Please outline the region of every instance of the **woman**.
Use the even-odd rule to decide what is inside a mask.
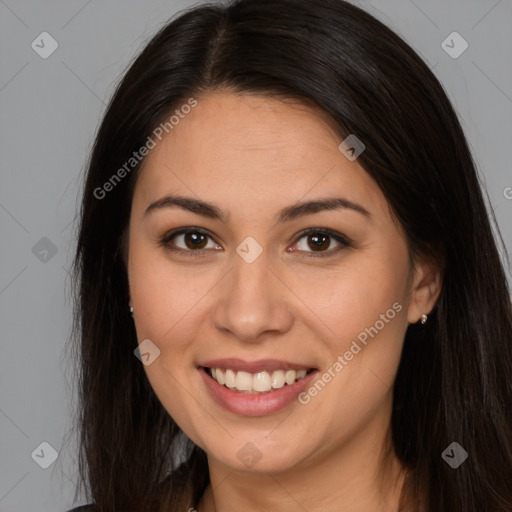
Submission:
[[[182,14],[158,32],[131,66],[116,91],[96,137],[85,184],[75,268],[77,283],[76,330],[80,345],[80,467],[82,483],[90,482],[90,497],[99,511],[160,511],[297,510],[498,512],[512,510],[512,385],[512,311],[509,292],[472,158],[462,128],[438,80],[404,41],[364,11],[342,0],[234,0],[225,5],[201,5]]]

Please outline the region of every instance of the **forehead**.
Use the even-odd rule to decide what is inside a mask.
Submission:
[[[176,192],[208,199],[215,198],[214,202],[249,211],[251,205],[275,209],[273,205],[288,205],[299,200],[343,194],[346,199],[365,203],[374,210],[386,207],[382,194],[375,183],[356,161],[350,161],[337,149],[342,139],[336,132],[326,115],[303,104],[265,97],[218,92],[198,97],[196,106],[173,127],[147,156],[137,181],[134,200],[142,206],[167,193]]]

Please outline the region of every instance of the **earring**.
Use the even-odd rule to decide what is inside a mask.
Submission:
[[[427,316],[426,314],[422,314],[420,321],[422,325],[425,325],[427,321]]]
[[[133,306],[130,306],[129,311],[130,311],[130,315],[133,316],[134,309]]]

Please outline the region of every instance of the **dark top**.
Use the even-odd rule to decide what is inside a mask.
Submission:
[[[97,508],[92,504],[88,504],[90,505],[85,505],[74,508],[66,512],[97,512]]]

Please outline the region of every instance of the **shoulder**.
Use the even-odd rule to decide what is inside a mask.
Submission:
[[[97,509],[95,505],[91,504],[87,505],[85,505],[74,508],[66,512],[97,512]]]

